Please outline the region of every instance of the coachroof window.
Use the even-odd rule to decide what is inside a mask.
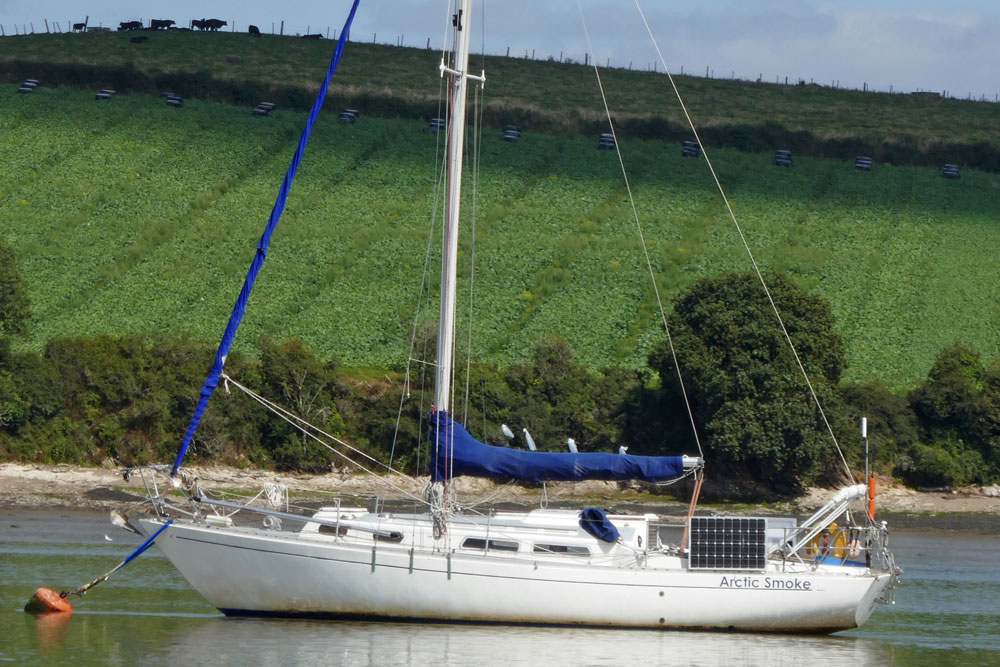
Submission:
[[[484,550],[486,549],[498,551],[516,552],[520,549],[517,541],[490,539],[487,546],[487,539],[470,537],[464,540],[461,546],[466,549]]]
[[[562,545],[554,544],[535,544],[533,549],[534,553],[550,553],[580,556],[589,556],[590,552],[589,548],[585,546]]]

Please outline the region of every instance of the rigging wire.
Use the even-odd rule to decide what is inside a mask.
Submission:
[[[417,457],[416,470],[421,470],[422,440],[424,412],[424,388],[426,384],[426,368],[435,364],[426,361],[427,357],[429,340],[426,334],[423,336],[421,356],[415,359],[414,352],[416,348],[420,317],[424,307],[425,296],[430,290],[428,279],[438,212],[438,205],[442,202],[444,194],[443,188],[445,169],[445,162],[441,159],[442,143],[440,131],[435,128],[434,189],[431,222],[427,238],[421,281],[414,313],[409,350],[404,375],[404,390],[401,394],[389,463],[391,466],[402,419],[404,402],[410,397],[411,375],[411,364],[416,363],[421,364],[420,377],[420,398],[418,410]],[[448,17],[451,13],[446,11],[441,42],[441,62],[447,57],[448,25]],[[441,112],[444,101],[445,78],[440,76],[436,119],[441,117]]]
[[[419,497],[393,483],[361,464],[346,455],[318,437],[317,433],[371,462],[386,469],[387,472],[395,474],[413,483],[417,483],[417,480],[402,472],[390,467],[361,450],[311,424],[300,417],[258,394],[227,375],[222,373],[221,377],[226,383],[235,387],[297,429],[305,436],[312,439],[349,463],[379,480],[395,491],[419,502],[424,502]]]
[[[677,99],[718,189],[731,219],[737,231],[755,272],[762,286],[785,339],[791,350],[797,365],[832,440],[849,479],[852,483],[856,481],[802,361],[788,331],[736,216],[694,124],[673,77],[670,72],[638,0],[633,0]]]
[[[587,43],[587,48],[590,55],[609,126],[614,140],[615,148],[642,249],[659,311],[683,397],[694,439],[700,456],[704,459],[704,454],[690,402],[682,376],[666,315],[649,252],[635,204],[634,198],[624,163],[600,74],[580,0],[577,0],[577,6]]]
[[[468,329],[467,341],[466,372],[462,423],[468,424],[468,411],[471,377],[471,366],[472,350],[475,284],[477,211],[478,207],[478,190],[482,149],[482,125],[484,109],[484,87],[482,83],[474,88],[473,138],[472,183],[472,197],[470,231],[470,263]],[[485,70],[485,30],[483,26],[483,70]],[[485,15],[485,1],[484,10],[481,14]]]

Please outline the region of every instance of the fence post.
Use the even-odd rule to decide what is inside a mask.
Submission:
[[[44,19],[45,23],[46,31],[46,33],[49,33],[49,28],[47,19]]]
[[[508,46],[506,50],[506,57],[510,58],[509,57],[510,51],[510,47]],[[428,37],[428,41],[429,43],[429,39]]]
[[[283,37],[284,20],[281,20],[280,27],[279,35]]]

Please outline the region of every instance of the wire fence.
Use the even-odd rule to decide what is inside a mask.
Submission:
[[[988,94],[970,92],[963,94],[952,91],[907,90],[891,84],[887,87],[870,86],[866,81],[859,86],[841,85],[840,80],[818,81],[811,77],[807,82],[803,77],[775,76],[772,84],[801,86],[814,85],[836,89],[887,94],[906,94],[936,99],[956,99],[981,102],[1000,103],[1000,93],[994,93],[991,100]],[[43,20],[45,33],[126,30],[152,30],[152,21],[148,27],[141,17],[136,21],[122,22],[117,26],[90,25],[88,16],[83,22]],[[575,59],[562,53],[536,56],[538,50],[534,48],[514,51],[513,55],[509,46],[502,52],[479,54],[483,55],[574,64],[591,65],[589,54]],[[286,31],[286,20],[270,23],[270,34],[278,36],[337,39],[337,29],[326,26],[313,31],[314,26],[307,24],[303,33],[300,24],[294,27],[289,23]],[[714,69],[707,65],[703,76],[700,70],[687,72],[683,66],[673,74],[718,79],[726,79],[751,83],[772,83],[771,78],[760,73],[755,77],[738,76],[735,70],[731,70],[729,76],[717,76]],[[619,63],[612,63],[609,56],[603,64],[604,68],[654,72],[662,71],[656,61]],[[0,37],[32,35],[37,34],[33,22],[16,24],[0,24]],[[197,20],[191,19],[186,26],[170,21],[170,29],[192,30],[197,29],[237,32],[237,22],[233,20],[222,21],[223,25],[217,28],[198,27]],[[404,34],[397,35],[393,42],[379,42],[377,32],[373,32],[370,43],[376,45],[431,49],[431,40],[429,36],[423,45],[406,44]],[[368,42],[367,38],[356,37],[353,41]],[[121,26],[138,23],[139,27],[125,28]],[[265,31],[259,26],[254,26],[260,33]],[[248,24],[247,32],[254,33]]]

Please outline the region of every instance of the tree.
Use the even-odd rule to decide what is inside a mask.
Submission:
[[[910,403],[919,421],[923,444],[912,451],[912,462],[902,468],[901,473],[908,482],[928,486],[954,485],[985,481],[996,477],[1000,461],[1000,365],[996,361],[986,368],[978,351],[963,343],[955,343],[943,349],[929,371],[926,380],[909,395]]]
[[[706,455],[715,468],[746,476],[775,492],[786,493],[798,491],[801,486],[831,475],[836,463],[828,433],[756,274],[727,274],[698,281],[675,299],[671,328],[685,385]],[[844,344],[836,331],[829,305],[822,299],[808,294],[782,273],[765,278],[787,329],[813,385],[824,404],[838,402],[834,390],[846,365]],[[690,432],[673,358],[664,342],[650,354],[650,366],[660,374],[662,403],[673,433]]]
[[[28,333],[31,319],[30,306],[26,283],[21,274],[13,248],[5,243],[0,238],[0,335],[24,335]]]

